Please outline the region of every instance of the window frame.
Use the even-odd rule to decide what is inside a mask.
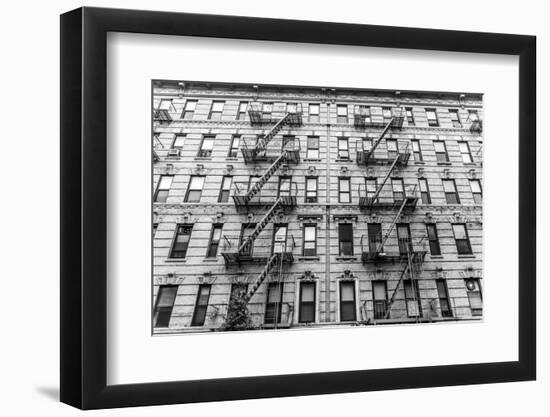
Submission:
[[[405,110],[407,121],[408,126],[415,126],[415,122],[413,110],[413,107],[406,107]]]
[[[430,249],[430,256],[442,256],[438,232],[436,223],[426,223],[426,231],[429,245]],[[430,233],[430,230],[432,230],[433,234]]]
[[[415,162],[423,162],[423,158],[422,151],[420,143],[420,140],[416,139],[412,139],[414,140],[411,140],[411,146],[413,154],[413,158]],[[417,148],[417,150],[415,150],[415,145]]]
[[[436,156],[436,162],[439,164],[446,164],[450,162],[447,147],[445,141],[441,140],[434,140],[433,142],[435,154]],[[439,151],[438,152],[436,144],[441,144],[443,148],[443,151]],[[440,161],[439,157],[440,155],[444,155],[445,159]]]
[[[170,174],[171,175],[160,175],[155,192],[153,198],[153,202],[158,203],[166,203],[172,184],[174,180],[174,175]],[[171,178],[169,186],[166,188],[161,188],[161,186],[163,178]],[[166,194],[162,201],[159,200],[159,193],[165,191],[166,191]]]
[[[479,205],[481,205],[483,201],[483,193],[481,184],[481,180],[477,179],[470,179],[469,182],[472,193],[474,204]],[[472,186],[475,182],[479,188],[479,192],[475,191],[474,190]]]
[[[175,135],[171,145],[171,149],[177,149],[181,150],[183,148],[184,144],[182,143],[181,145],[177,145],[178,139],[184,142],[186,138],[186,134],[178,134],[180,133],[176,134]]]
[[[320,117],[321,107],[320,103],[309,103],[308,106],[308,121],[312,123],[319,123],[320,121]],[[317,107],[317,114],[312,113],[312,107]]]
[[[211,295],[212,285],[210,284],[199,284],[192,318],[191,323],[191,327],[202,327],[206,321],[207,316],[207,312],[209,304],[209,300]],[[206,303],[201,303],[202,290],[208,288],[208,294],[206,297]],[[198,318],[202,318],[202,320],[198,320]],[[202,309],[205,311],[202,314]],[[201,312],[199,317],[199,311]]]
[[[404,179],[401,177],[393,177],[391,178],[390,178],[392,190],[392,197],[394,202],[402,202],[406,197]],[[394,184],[396,183],[399,182],[401,187],[401,192],[398,191],[396,192]],[[400,193],[402,194],[402,198],[397,200],[396,196]]]
[[[211,158],[212,156],[213,151],[216,137],[216,135],[212,135],[208,134],[209,135],[203,135],[196,157],[199,158]],[[212,144],[211,149],[204,149],[204,145],[210,141],[210,139]]]
[[[461,128],[463,127],[462,122],[460,118],[459,110],[457,109],[448,109],[448,111],[453,128]],[[453,115],[456,115],[456,121],[453,117]]]
[[[462,141],[458,141],[458,145],[460,154],[461,154],[462,162],[465,164],[470,164],[474,163],[473,155],[472,155],[470,146],[469,145],[468,141],[460,140]],[[461,145],[465,145],[467,151],[465,153],[463,150]],[[465,160],[465,155],[466,155],[468,160]]]
[[[483,299],[481,283],[480,278],[469,277],[464,279],[464,283],[466,290],[467,295],[469,302],[470,310],[473,317],[478,317],[483,316]],[[475,294],[479,295],[479,299],[481,306],[480,308],[476,308],[472,307],[471,295]],[[477,285],[477,290],[469,290],[467,283],[468,281],[472,281]]]
[[[238,108],[237,106],[237,111],[236,120],[246,120],[247,111],[249,103],[248,101],[239,101]],[[242,105],[244,104],[245,106],[245,110],[243,111],[241,111]]]
[[[321,159],[320,158],[320,140],[319,136],[308,136],[306,142],[306,159],[317,160]],[[309,140],[316,140],[316,146],[311,146],[309,145],[313,143]],[[309,153],[313,151],[317,152],[315,157],[314,157]]]
[[[339,280],[339,322],[350,322],[357,321],[357,303],[356,286],[354,280]],[[353,298],[351,301],[343,300],[343,286],[349,285],[352,290]],[[350,316],[350,319],[343,317],[344,307],[345,302],[346,303],[354,306],[351,310],[353,312],[353,316]]]
[[[153,312],[153,328],[169,328],[171,317],[177,296],[178,289],[179,285],[160,285],[158,291],[155,302],[155,306]],[[175,289],[172,301],[170,306],[159,306],[163,290],[168,289]],[[162,321],[162,325],[159,325],[159,320],[162,314],[163,316],[167,316],[167,321]],[[163,317],[163,320],[166,320],[166,317]],[[158,310],[162,309],[162,311]]]
[[[452,223],[451,226],[452,226],[453,236],[454,237],[458,255],[473,255],[473,250],[470,239],[466,224],[464,223]],[[457,234],[455,228],[457,226],[462,226],[464,230],[465,238],[457,239]],[[462,249],[460,244],[459,246],[459,241],[467,244],[466,250]]]
[[[440,124],[439,121],[436,108],[425,108],[426,115],[429,128],[430,127],[439,127]],[[430,117],[430,113],[433,113],[434,117],[432,120]]]
[[[461,204],[460,199],[456,185],[456,181],[453,179],[442,179],[443,190],[445,195],[446,203],[446,204],[451,205],[457,205]],[[446,191],[445,186],[446,183],[452,183],[454,192],[453,193],[449,192]],[[457,200],[455,201],[449,201],[449,200],[452,195]]]
[[[237,158],[238,156],[238,152],[240,148],[241,135],[233,135],[231,139],[229,148],[227,156],[229,158]],[[235,148],[235,142],[237,142],[237,146]]]
[[[213,223],[211,229],[206,253],[205,258],[216,258],[218,253],[219,246],[222,239],[223,223]],[[216,242],[215,238],[215,234],[219,229],[219,236]]]
[[[209,110],[208,120],[217,121],[221,120],[225,106],[225,100],[213,100],[211,104],[210,111]],[[221,110],[215,110],[215,106],[221,104]],[[212,116],[216,116],[215,118]]]
[[[184,259],[186,258],[193,230],[193,224],[189,223],[177,223],[176,226],[170,249],[169,256],[167,256],[171,259]],[[180,249],[176,250],[176,245],[178,245],[178,238],[180,235],[180,229],[184,230],[182,231],[188,230],[188,233],[181,233],[182,236],[188,236],[187,240],[184,244],[185,250]],[[178,256],[175,256],[177,252]]]
[[[373,314],[374,320],[380,320],[384,319],[387,313],[388,307],[388,293],[387,282],[384,280],[372,280],[372,292],[373,310]],[[383,299],[377,299],[376,296],[375,286],[379,284],[383,285],[385,298]],[[383,307],[382,311],[377,311],[377,305],[376,307],[377,302],[383,302]],[[382,312],[384,314],[379,314]]]
[[[233,182],[233,176],[231,175],[224,175],[221,182],[220,187],[218,198],[218,203],[227,203],[229,200],[230,195],[231,191],[231,187]],[[229,179],[229,186],[228,188],[224,188],[226,181],[226,179]]]
[[[436,282],[436,287],[438,295],[438,298],[440,306],[441,317],[454,317],[453,313],[450,300],[447,282],[447,280],[439,278],[435,280]],[[442,300],[446,300],[445,301],[447,308],[444,310]]]
[[[339,256],[344,257],[349,257],[354,256],[354,245],[353,224],[351,223],[338,223],[338,238]],[[344,234],[343,232],[343,228],[347,228],[348,226],[350,230],[349,240],[343,240],[342,238]],[[345,253],[341,245],[349,241],[350,247],[349,253]]]
[[[303,225],[302,252],[302,256],[317,256],[317,240],[318,236],[317,229],[317,224],[315,223],[306,223]],[[312,240],[306,240],[306,229],[307,229],[311,227],[314,231],[314,239]],[[308,243],[309,242],[313,242],[313,249],[306,249],[306,243]],[[306,253],[306,250],[310,250],[313,252],[309,253]]]
[[[184,202],[189,203],[199,203],[202,197],[202,194],[206,180],[206,176],[204,175],[191,175],[189,179],[189,181],[185,196]],[[202,185],[200,189],[192,189],[191,187],[195,178],[202,178]],[[195,191],[200,191],[199,195],[197,199],[189,200],[189,195],[190,197],[191,192],[197,192]]]
[[[419,188],[421,199],[422,204],[426,204],[427,205],[432,204],[432,202],[429,187],[427,178],[423,177],[419,177]],[[425,191],[422,190],[422,184],[426,185],[425,186]]]
[[[315,323],[317,315],[316,306],[316,302],[317,296],[316,291],[317,287],[315,281],[301,281],[299,287],[299,306],[298,323]],[[312,287],[313,299],[312,301],[303,301],[303,291],[306,286]],[[304,320],[303,313],[304,307],[308,307],[309,305],[312,309],[312,320]],[[307,304],[306,306],[303,304]]]
[[[350,177],[338,177],[338,202],[342,204],[350,204],[352,203],[351,194],[351,181]],[[347,188],[349,189],[346,191],[342,191],[341,189],[341,185],[342,181],[346,181],[348,185]],[[350,201],[342,201],[342,196],[344,195],[348,195],[348,200]]]
[[[348,106],[347,104],[337,104],[336,107],[336,119],[337,123],[345,124],[349,123]],[[340,113],[340,109],[345,109],[345,115],[341,115]]]
[[[337,145],[338,159],[340,160],[344,160],[348,161],[350,160],[349,139],[348,137],[338,137],[337,140]],[[345,148],[341,148],[341,144],[345,144]],[[342,153],[346,153],[346,155],[342,157]]]
[[[269,282],[267,286],[265,307],[264,314],[264,324],[270,324],[274,325],[282,323],[281,322],[284,287],[284,282]],[[270,302],[270,294],[272,290],[277,285],[279,293],[279,297],[278,301]],[[275,304],[274,308],[275,314],[273,318],[268,319],[268,308],[270,308],[270,305],[274,305]]]
[[[318,176],[306,176],[305,179],[305,191],[304,202],[307,203],[318,203]],[[309,187],[310,181],[314,181],[315,185],[315,190],[310,190]],[[307,195],[310,193],[315,193],[314,197]]]
[[[182,116],[180,117],[184,120],[193,120],[195,114],[196,108],[198,104],[198,100],[186,100],[182,112]],[[193,103],[193,109],[191,110],[188,109],[188,105],[189,103]]]

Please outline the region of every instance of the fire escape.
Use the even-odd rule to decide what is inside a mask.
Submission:
[[[393,147],[390,147],[386,136],[391,129],[401,129],[403,122],[403,110],[398,108],[391,108],[391,117],[378,121],[373,122],[365,113],[363,108],[357,107],[355,113],[355,127],[383,127],[382,133],[373,141],[364,141],[356,144],[356,160],[358,164],[368,167],[377,165],[385,167],[389,166],[380,183],[376,177],[372,178],[367,177],[364,185],[360,186],[359,193],[359,205],[361,209],[374,210],[379,209],[392,211],[393,220],[383,235],[381,225],[377,224],[369,228],[367,237],[362,236],[361,241],[363,263],[378,265],[386,263],[399,263],[401,274],[389,300],[374,300],[374,320],[389,319],[398,290],[403,282],[408,281],[410,290],[409,298],[405,295],[408,317],[421,318],[421,305],[418,293],[417,277],[420,272],[426,251],[418,249],[418,245],[413,244],[408,225],[398,225],[399,220],[404,212],[415,211],[418,200],[416,186],[411,188],[405,187],[402,178],[391,178],[391,197],[382,191],[396,169],[407,166],[410,157],[409,144],[401,147],[398,140],[392,140]],[[398,252],[385,252],[384,247],[396,228],[398,247]],[[386,139],[387,152],[383,155],[376,151],[381,142]],[[418,306],[414,312],[413,305]],[[405,292],[405,283],[402,288]]]
[[[282,145],[274,156],[267,156],[268,146],[284,126],[298,126],[302,124],[302,113],[300,105],[285,105],[284,110],[266,113],[260,102],[254,102],[249,105],[248,113],[252,125],[275,124],[264,134],[259,136],[251,146],[244,141],[241,148],[245,163],[254,163],[267,161],[272,163],[254,183],[235,183],[232,192],[232,198],[237,209],[258,210],[268,208],[258,223],[249,228],[250,232],[245,235],[242,231],[238,237],[225,236],[225,250],[221,252],[227,265],[240,265],[244,262],[261,262],[264,267],[244,296],[247,303],[269,275],[275,273],[280,278],[284,265],[294,262],[292,251],[295,244],[292,236],[288,236],[286,226],[282,227],[274,224],[273,240],[265,244],[266,239],[261,237],[262,231],[275,219],[278,214],[297,205],[297,184],[280,176],[279,183],[275,189],[269,181],[282,167],[291,163],[298,164],[300,160],[300,147],[287,138],[282,138]]]

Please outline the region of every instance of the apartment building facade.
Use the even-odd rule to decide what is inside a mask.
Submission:
[[[255,329],[431,322],[449,320],[478,320],[483,317],[482,198],[482,95],[476,94],[443,93],[165,81],[153,81],[153,203],[153,332],[157,334],[223,330],[231,297],[244,295]]]

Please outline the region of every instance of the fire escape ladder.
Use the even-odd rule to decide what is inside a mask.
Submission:
[[[403,270],[401,274],[397,284],[388,303],[384,317],[384,319],[388,319],[390,314],[391,309],[396,297],[399,287],[405,276],[410,267],[410,263],[408,261],[407,264]]]
[[[272,164],[262,176],[258,179],[247,193],[245,197],[246,202],[248,202],[259,192],[260,192],[263,187],[268,181],[271,177],[279,168],[285,161],[287,157],[287,151],[283,151]]]
[[[248,303],[257,290],[263,282],[270,272],[278,263],[278,259],[283,255],[279,253],[273,253],[266,264],[254,283],[245,296],[245,301]]]
[[[384,129],[379,137],[373,144],[367,155],[367,159],[372,155],[377,147],[383,139],[391,127],[393,122],[394,122],[394,117],[392,117],[386,125]]]
[[[271,141],[287,122],[290,116],[290,113],[286,113],[269,131],[266,135],[258,139],[255,149],[256,153],[263,151],[265,151],[266,147],[269,143]]]
[[[384,237],[376,249],[376,254],[380,253],[389,236],[393,230],[398,221],[403,210],[407,202],[407,198],[404,198],[398,211],[396,215],[391,224],[389,229],[384,236]]]
[[[377,199],[383,188],[385,184],[391,175],[399,160],[400,156],[399,153],[395,158],[387,173],[382,182],[378,187],[371,201],[374,203]]]
[[[253,231],[240,246],[237,251],[240,255],[244,254],[249,253],[252,246],[256,238],[268,224],[276,213],[280,206],[283,199],[279,198],[268,211],[256,226]]]

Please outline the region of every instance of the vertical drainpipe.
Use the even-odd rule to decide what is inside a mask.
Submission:
[[[326,170],[325,177],[326,187],[326,206],[325,214],[326,218],[325,246],[325,322],[331,322],[330,299],[331,268],[330,256],[331,258],[330,249],[330,226],[330,189],[331,191],[330,182],[330,101],[327,99],[326,124]]]

